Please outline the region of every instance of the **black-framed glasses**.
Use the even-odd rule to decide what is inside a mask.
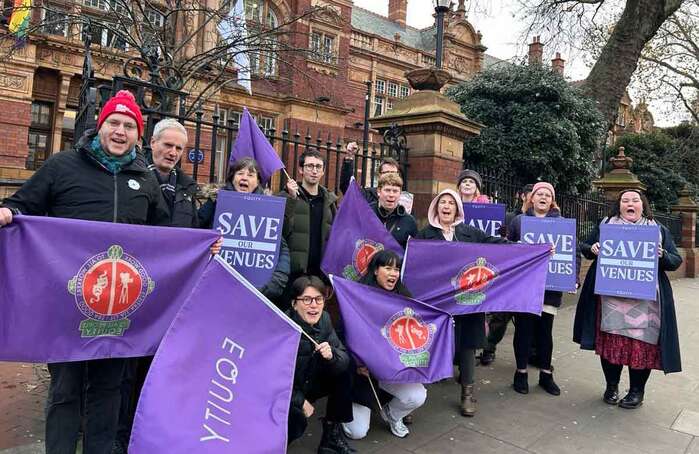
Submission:
[[[305,170],[312,171],[312,170],[321,171],[323,170],[324,166],[323,164],[304,164],[303,167]]]
[[[296,298],[296,301],[303,303],[304,306],[309,306],[313,303],[317,304],[318,305],[323,305],[325,301],[325,297],[321,295],[321,296],[312,297],[308,296],[300,297],[301,298]]]

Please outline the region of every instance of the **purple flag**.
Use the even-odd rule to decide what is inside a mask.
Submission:
[[[449,314],[419,301],[331,275],[332,283],[337,296],[345,330],[346,345],[360,363],[364,364],[377,379],[390,383],[430,383],[453,376],[453,364],[454,346],[452,320]]]
[[[217,256],[206,268],[199,282],[176,316],[162,341],[149,372],[138,404],[128,453],[153,453],[166,451],[173,454],[182,453],[284,453],[287,445],[287,421],[301,329],[249,284],[244,278]]]
[[[549,261],[546,285],[546,290],[561,291],[575,291],[577,278],[576,257],[576,224],[575,219],[548,217],[540,218],[532,216],[523,216],[521,225],[522,237],[522,242],[529,244],[549,244],[555,246],[555,253]]]
[[[242,158],[247,157],[251,157],[255,159],[259,165],[261,170],[261,181],[264,183],[268,182],[276,171],[285,167],[274,149],[265,136],[248,110],[244,106],[239,126],[237,137],[231,153],[229,165]]]
[[[491,236],[500,236],[500,229],[505,222],[506,212],[506,208],[504,204],[481,203],[463,203],[465,215],[465,222],[473,227],[477,228],[482,231]]]
[[[220,254],[227,262],[254,285],[259,288],[268,283],[275,269],[279,257],[281,237],[286,198],[257,194],[250,194],[223,190],[218,192],[213,228],[223,235],[223,245]]]
[[[213,231],[163,227],[155,227],[43,217],[17,216],[12,224],[0,229],[0,361],[53,362],[152,355],[173,318],[198,279],[210,256],[209,248],[219,235]]]
[[[360,279],[366,272],[372,257],[379,251],[385,249],[391,250],[402,256],[404,252],[402,248],[379,220],[369,206],[356,182],[352,179],[332,225],[324,256],[320,267],[327,275],[332,274],[356,281]]]
[[[404,262],[403,281],[416,298],[454,315],[482,312],[525,312],[540,314],[542,309],[548,263],[550,255],[550,245],[487,244],[409,239]]]
[[[660,234],[658,226],[603,224],[600,227],[600,249],[597,263],[595,285],[595,294],[656,301],[657,296],[658,264],[658,246],[660,239]]]

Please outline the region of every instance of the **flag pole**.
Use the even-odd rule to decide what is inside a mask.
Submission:
[[[286,169],[287,168],[282,168],[282,170],[287,178],[289,180],[293,180],[289,174],[288,173]]]
[[[313,344],[316,348],[319,348],[319,344],[308,334],[307,334],[302,328],[301,333],[309,339]]]
[[[380,413],[383,414],[383,410],[382,405],[380,402],[379,398],[373,383],[370,375],[366,375],[369,382],[372,392],[376,400],[378,407]]]

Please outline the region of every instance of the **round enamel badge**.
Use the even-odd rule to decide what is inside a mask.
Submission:
[[[136,180],[132,179],[131,178],[128,182],[128,186],[132,189],[134,190],[138,190],[140,189],[140,185]]]

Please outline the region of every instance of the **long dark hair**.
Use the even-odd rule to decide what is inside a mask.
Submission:
[[[363,284],[378,288],[381,288],[376,279],[376,272],[379,267],[390,266],[394,266],[400,269],[402,266],[402,258],[394,252],[390,250],[381,250],[373,256],[369,264],[366,274],[358,281]],[[404,296],[412,297],[412,295],[399,278],[392,292],[394,292]]]
[[[615,205],[612,208],[612,217],[621,217],[621,212],[620,207],[621,199],[624,194],[629,192],[633,192],[639,195],[642,201],[643,211],[643,216],[652,221],[653,217],[652,209],[648,200],[646,196],[640,191],[636,189],[626,189],[621,191],[620,191],[616,199]]]

